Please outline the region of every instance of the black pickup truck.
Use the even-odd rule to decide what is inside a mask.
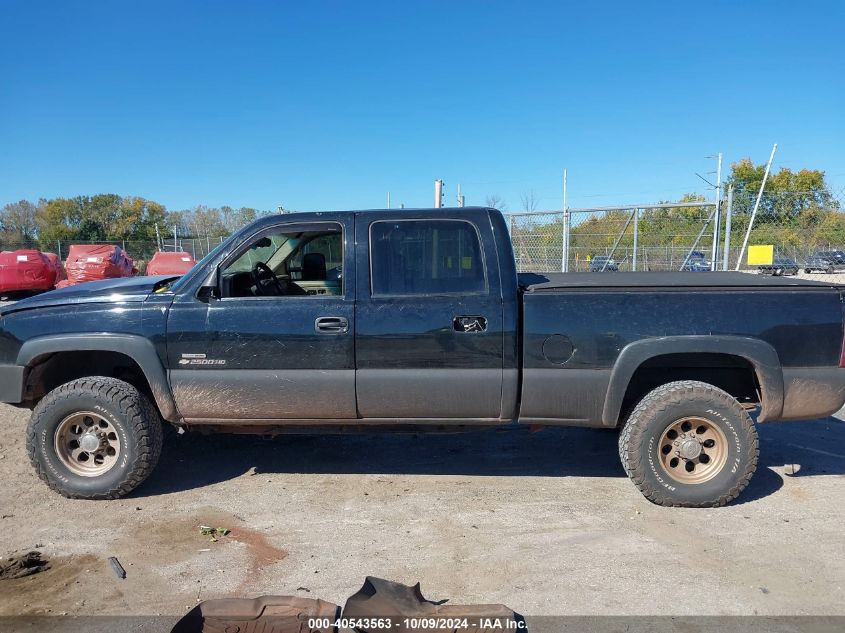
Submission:
[[[68,497],[98,499],[118,498],[139,485],[155,466],[162,444],[162,419],[182,430],[271,433],[386,429],[441,430],[518,425],[570,425],[620,429],[619,451],[625,470],[647,499],[668,506],[713,506],[728,503],[743,490],[758,465],[757,422],[820,417],[836,412],[845,402],[843,342],[843,290],[830,284],[731,273],[517,274],[505,220],[497,210],[481,208],[288,214],[262,218],[228,238],[181,278],[144,277],[88,283],[50,292],[2,308],[0,320],[0,400],[33,410],[26,437],[33,466],[51,488]]]

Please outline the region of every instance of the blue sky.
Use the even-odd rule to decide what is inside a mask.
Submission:
[[[434,178],[444,179],[448,204],[460,182],[469,204],[482,204],[488,194],[499,194],[515,212],[522,194],[533,189],[542,209],[561,207],[561,169],[568,168],[571,207],[648,202],[708,189],[696,176],[716,169],[710,155],[723,151],[726,164],[745,156],[764,163],[774,141],[779,143],[775,166],[823,168],[836,189],[845,188],[845,2],[390,2],[46,2],[35,0],[0,0],[0,202],[103,192],[146,196],[177,210],[198,204],[310,210],[383,207],[388,190],[395,205],[431,206]]]

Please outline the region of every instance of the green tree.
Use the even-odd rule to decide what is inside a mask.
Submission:
[[[28,200],[19,200],[21,201],[7,204],[0,211],[0,227],[9,239],[15,239],[23,241],[34,239],[37,235],[38,229],[36,222],[37,206]]]
[[[95,241],[121,239],[118,234],[123,226],[121,207],[122,198],[115,194],[99,194],[92,196],[82,196],[78,198],[80,210],[80,239]]]
[[[802,169],[797,172],[785,167],[769,176],[761,203],[757,222],[782,222],[795,220],[805,212],[813,210],[839,210],[839,203],[834,197],[826,180],[824,171],[815,169]],[[739,214],[751,212],[765,172],[765,164],[756,165],[747,157],[731,165],[731,173],[726,183],[733,186],[735,191],[733,212]]]
[[[143,240],[154,239],[156,222],[163,226],[167,216],[165,207],[159,203],[139,197],[124,197],[114,194],[98,194],[93,196],[80,196],[73,198],[57,198],[44,202],[35,213],[35,221],[40,239],[46,243],[51,243],[57,240],[110,241],[127,240]]]
[[[40,240],[45,243],[53,243],[57,240],[65,240],[80,239],[81,208],[78,199],[56,198],[47,201],[37,210],[35,219]]]
[[[156,202],[139,197],[128,197],[122,199],[120,205],[120,215],[114,226],[114,231],[121,235],[112,239],[125,239],[141,240],[154,239],[156,235],[156,225],[166,232],[166,222],[167,214],[165,206]]]

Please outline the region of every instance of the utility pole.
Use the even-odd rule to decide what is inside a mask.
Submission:
[[[729,185],[727,195],[726,221],[724,242],[723,265],[723,271],[729,271],[729,266],[730,240],[731,236],[732,211],[733,193],[733,185]]]
[[[737,271],[739,270],[752,229],[753,225],[761,200],[764,188],[767,181],[773,159],[775,155],[777,147],[777,142],[773,146],[771,154],[765,170],[763,179],[752,212],[737,263],[735,269]]]
[[[461,208],[465,206],[465,201],[464,197],[461,192],[461,187],[459,183],[457,186],[457,206]]]
[[[637,271],[637,261],[638,239],[638,233],[639,209],[634,209],[633,224],[633,246],[632,267],[632,271],[635,272]]]
[[[434,202],[434,208],[442,208],[443,184],[442,179],[437,179],[434,183],[435,187]]]
[[[716,205],[715,220],[713,232],[713,241],[711,259],[711,271],[717,270],[717,264],[719,245],[721,218],[721,177],[722,153],[720,152],[717,157],[716,185],[715,198]]]
[[[569,230],[570,221],[569,220],[569,214],[567,202],[567,170],[563,169],[563,209],[562,232],[562,247],[561,272],[568,272]]]

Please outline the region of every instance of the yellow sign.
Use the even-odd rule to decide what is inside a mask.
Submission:
[[[751,245],[748,249],[747,263],[749,266],[758,265],[771,265],[773,262],[773,245]]]

